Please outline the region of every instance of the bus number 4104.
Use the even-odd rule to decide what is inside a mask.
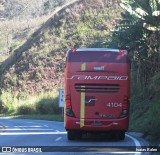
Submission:
[[[114,107],[114,108],[118,107],[122,107],[122,103],[113,102],[109,102],[108,104],[107,102],[107,107]]]

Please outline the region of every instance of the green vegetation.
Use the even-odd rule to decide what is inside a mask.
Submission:
[[[53,115],[59,114],[61,113],[61,109],[58,106],[58,96],[57,91],[42,93],[38,95],[22,97],[13,95],[12,94],[11,92],[6,92],[2,91],[1,93],[0,100],[1,113],[7,114],[18,115],[24,115],[41,114],[41,115],[48,114],[55,114]]]
[[[146,135],[151,135],[154,141],[160,141],[160,124],[158,119],[160,115],[159,110],[160,104],[160,100],[159,96],[160,90],[159,83],[160,85],[160,41],[159,43],[160,35],[160,2],[157,0],[148,1],[134,0],[129,1],[122,1],[121,6],[126,11],[122,15],[123,19],[114,29],[112,36],[112,40],[109,45],[122,49],[127,49],[129,53],[131,60],[131,103],[130,130],[142,132]]]
[[[132,102],[132,106],[134,105],[135,108],[132,107],[131,119],[130,126],[130,130],[136,132],[134,131],[145,133],[145,136],[150,135],[153,137],[152,142],[155,143],[157,142],[158,144],[160,137],[159,131],[160,129],[160,121],[158,121],[158,119],[160,115],[160,110],[159,112],[160,104],[160,100],[158,96],[151,101],[144,101]],[[138,110],[135,110],[136,109]]]

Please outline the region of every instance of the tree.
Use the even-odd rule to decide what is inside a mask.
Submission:
[[[160,1],[158,0],[121,0],[121,6],[125,11],[126,12],[122,14],[123,19],[114,29],[112,35],[112,39],[110,45],[110,46],[114,46],[118,48],[127,49],[132,59],[132,63],[134,63],[137,69],[138,75],[139,78],[140,76],[141,83],[147,85],[148,82],[153,75],[160,70],[160,42],[159,44],[160,36]]]

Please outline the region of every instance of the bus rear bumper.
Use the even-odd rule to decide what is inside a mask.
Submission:
[[[67,116],[65,118],[64,125],[66,130],[75,130],[92,131],[108,131],[117,130],[121,130],[125,131],[128,130],[129,120],[129,118],[127,117],[116,119],[80,119]]]

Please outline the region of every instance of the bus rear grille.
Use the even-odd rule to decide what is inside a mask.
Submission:
[[[75,89],[77,92],[81,92],[96,93],[114,93],[119,92],[120,88],[120,85],[118,84],[75,84]]]

